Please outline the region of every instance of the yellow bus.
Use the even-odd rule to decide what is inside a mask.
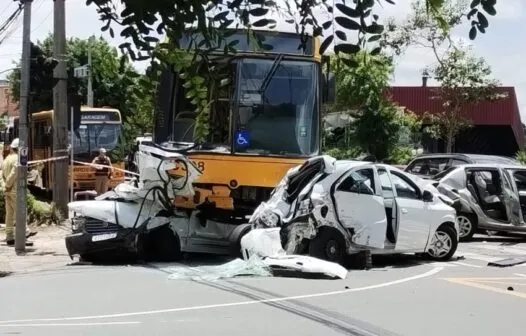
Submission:
[[[121,111],[113,108],[105,107],[98,108],[81,106],[80,111],[80,124],[74,134],[74,140],[73,147],[75,164],[69,171],[73,170],[74,191],[95,190],[95,168],[81,163],[91,163],[101,147],[105,148],[110,153],[118,143],[122,125]],[[46,160],[52,158],[53,146],[53,135],[52,131],[53,119],[53,110],[47,110],[31,114],[29,138],[29,161]],[[53,161],[48,161],[38,166],[31,166],[32,170],[38,167],[42,181],[42,188],[51,192],[53,188]],[[117,184],[124,182],[124,172],[114,169],[109,185],[113,189]],[[8,129],[5,138],[10,141],[18,136],[18,116],[14,121],[14,127]],[[124,169],[124,162],[111,162],[115,168]],[[71,132],[68,132],[68,144],[71,144]],[[64,175],[59,178],[66,178],[70,181],[70,175]]]
[[[211,91],[210,129],[208,140],[187,153],[189,157],[203,173],[194,184],[195,196],[191,198],[177,197],[176,206],[192,209],[198,208],[212,218],[228,216],[227,222],[238,218],[241,223],[263,201],[268,199],[272,190],[289,169],[321,153],[321,105],[334,99],[334,79],[327,64],[328,73],[321,71],[328,59],[319,54],[320,42],[319,38],[307,37],[305,50],[299,49],[300,34],[270,31],[257,31],[257,35],[270,50],[263,51],[253,43],[248,43],[246,31],[239,30],[228,35],[227,44],[236,44],[237,52],[226,55],[222,54],[223,46],[219,48],[220,52],[209,60],[215,64],[221,64],[222,74],[220,83],[207,83]],[[153,134],[154,142],[163,147],[175,149],[183,143],[194,143],[195,108],[186,96],[185,88],[177,73],[166,71],[163,75],[158,90],[158,107]],[[198,41],[203,38],[193,34],[181,38],[179,45],[183,50],[188,47],[190,40]]]

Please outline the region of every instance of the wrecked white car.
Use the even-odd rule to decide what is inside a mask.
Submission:
[[[506,165],[488,163],[484,164],[472,164],[456,167],[440,179],[435,185],[440,192],[452,199],[459,200],[461,205],[460,213],[457,217],[460,230],[459,236],[461,241],[468,240],[479,230],[488,230],[504,232],[526,232],[526,167],[519,165]]]
[[[290,170],[273,192],[269,201],[260,204],[249,221],[254,228],[267,228],[280,227],[281,242],[288,254],[307,254],[318,258],[341,263],[345,255],[367,250],[374,254],[422,253],[436,260],[449,260],[457,249],[459,228],[456,219],[455,203],[447,197],[442,196],[430,183],[421,183],[416,179],[393,166],[359,161],[338,161],[326,155],[310,159],[303,164]]]
[[[142,259],[151,257],[160,260],[170,261],[179,259],[182,252],[201,252],[221,254],[228,254],[238,248],[241,236],[250,229],[249,225],[232,225],[201,219],[198,211],[184,211],[173,206],[173,199],[177,196],[193,197],[194,191],[191,183],[201,174],[198,168],[183,154],[185,150],[171,151],[153,144],[139,145],[138,160],[139,181],[137,186],[121,183],[115,189],[92,200],[71,202],[67,205],[74,215],[71,219],[73,233],[65,237],[67,250],[70,256],[78,255],[84,260],[91,261],[103,257],[123,255],[135,255]],[[182,168],[175,170],[176,165]]]

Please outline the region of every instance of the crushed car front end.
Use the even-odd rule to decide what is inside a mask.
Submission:
[[[132,255],[142,258],[144,249],[151,246],[157,255],[176,255],[180,250],[182,236],[186,237],[186,227],[181,221],[188,223],[189,217],[174,207],[172,202],[176,195],[193,196],[192,183],[201,172],[183,154],[173,152],[171,153],[152,146],[140,146],[139,159],[140,180],[137,187],[124,183],[118,185],[115,189],[97,197],[95,200],[69,202],[68,208],[74,215],[70,220],[72,232],[64,238],[70,258],[78,254],[83,260],[96,259],[100,256],[113,258],[122,255]],[[183,166],[183,175],[175,168]]]
[[[101,220],[96,218],[83,216],[76,216],[70,219],[72,233],[65,237],[66,248],[71,258],[75,255],[81,256],[85,259],[89,259],[90,255],[111,251],[113,255],[135,255],[139,254],[139,244],[137,230],[132,228],[125,228],[117,224]]]

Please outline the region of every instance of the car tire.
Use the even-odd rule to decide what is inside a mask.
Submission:
[[[343,264],[344,258],[346,254],[346,250],[345,241],[341,234],[337,231],[332,229],[322,229],[318,233],[316,237],[311,240],[309,246],[309,255],[313,257],[332,262]]]
[[[432,240],[428,246],[426,251],[426,255],[429,259],[437,261],[446,261],[450,259],[455,253],[457,249],[458,245],[457,233],[455,229],[450,225],[445,224],[439,227],[435,232],[433,236]]]
[[[471,240],[473,236],[477,231],[477,216],[474,214],[461,212],[457,217],[457,222],[459,226],[459,240],[462,242]]]
[[[182,257],[179,238],[167,224],[163,226],[155,229],[148,234],[148,246],[144,251],[148,260],[154,259],[154,260],[162,262],[168,262],[179,261]]]

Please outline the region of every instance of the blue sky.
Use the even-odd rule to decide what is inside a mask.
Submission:
[[[494,77],[506,86],[514,86],[517,92],[521,113],[526,122],[526,68],[520,61],[526,58],[526,45],[522,43],[520,36],[524,36],[526,29],[524,22],[526,14],[526,2],[522,0],[498,0],[497,17],[490,17],[490,27],[487,33],[483,35],[479,35],[473,43],[473,52],[478,56],[484,57],[492,68]],[[117,45],[123,42],[117,30],[114,40],[107,34],[100,31],[101,24],[94,7],[86,7],[85,0],[66,0],[67,35],[84,38],[94,34],[104,36],[113,44]],[[430,50],[422,48],[410,48],[405,55],[397,59],[397,65],[393,81],[394,85],[421,85],[421,69],[435,61]],[[53,28],[53,0],[33,0],[32,31],[31,36],[33,40],[43,39]],[[22,16],[19,17],[10,36],[0,47],[0,71],[12,68],[13,60],[20,58],[22,38]],[[402,19],[409,13],[410,1],[406,0],[398,0],[396,6],[386,5],[379,15],[384,16],[392,16],[398,19]],[[0,6],[0,22],[4,21],[16,8],[16,3],[10,0],[3,0]],[[463,26],[454,31],[455,37],[463,40],[469,43],[467,36],[469,27]],[[140,70],[146,66],[145,62],[135,65]]]

